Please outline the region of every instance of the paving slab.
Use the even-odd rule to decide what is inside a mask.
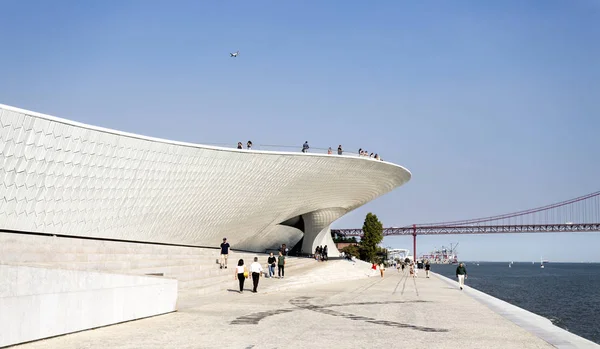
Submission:
[[[347,281],[334,281],[329,283],[298,285],[293,288],[282,288],[288,279],[262,279],[257,293],[250,293],[250,283],[246,284],[246,290],[241,294],[234,290],[233,276],[228,290],[206,296],[196,296],[190,293],[184,294],[179,311],[175,313],[72,334],[21,345],[19,349],[66,348],[296,348],[302,347],[325,348],[421,347],[436,348],[554,348],[554,346],[508,320],[452,284],[436,276],[425,278],[422,272],[416,279],[390,269],[383,278],[376,276]],[[351,264],[338,263],[339,267],[322,268],[330,273],[345,272]]]

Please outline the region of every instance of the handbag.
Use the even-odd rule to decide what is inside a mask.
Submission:
[[[247,278],[249,277],[249,273],[246,267],[244,270],[244,277]]]

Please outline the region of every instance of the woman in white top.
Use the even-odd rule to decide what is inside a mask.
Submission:
[[[236,268],[235,275],[235,280],[236,278],[239,282],[239,287],[240,291],[238,292],[242,293],[243,291],[243,287],[245,279],[248,277],[248,272],[244,264],[244,263],[243,259],[240,259]]]

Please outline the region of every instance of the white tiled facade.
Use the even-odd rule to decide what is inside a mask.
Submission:
[[[0,106],[0,229],[89,237],[202,246],[217,246],[224,236],[228,238],[233,248],[260,251],[286,243],[291,247],[305,234],[298,229],[278,224],[294,217],[304,216],[306,235],[302,250],[314,250],[314,246],[328,241],[329,224],[344,214],[407,182],[411,176],[410,172],[401,166],[372,159],[332,155],[240,150],[169,141],[104,129],[7,106]]]

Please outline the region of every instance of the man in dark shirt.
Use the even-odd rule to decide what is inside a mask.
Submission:
[[[223,241],[220,246],[221,247],[220,258],[220,269],[224,269],[223,268],[227,269],[227,262],[230,246],[230,244],[228,243],[226,238],[223,238]]]
[[[276,263],[277,259],[274,255],[273,252],[271,252],[268,258],[268,260],[269,278],[271,278],[274,276]]]
[[[304,144],[303,143],[302,151],[303,153],[307,153],[309,148],[308,140],[307,142],[306,140]]]
[[[460,289],[462,290],[464,286],[464,281],[467,277],[467,272],[465,267],[463,263],[459,263],[459,265],[456,270],[456,275],[458,279]]]
[[[430,264],[429,260],[428,260],[425,265],[426,274],[426,278],[429,278],[430,268]]]

